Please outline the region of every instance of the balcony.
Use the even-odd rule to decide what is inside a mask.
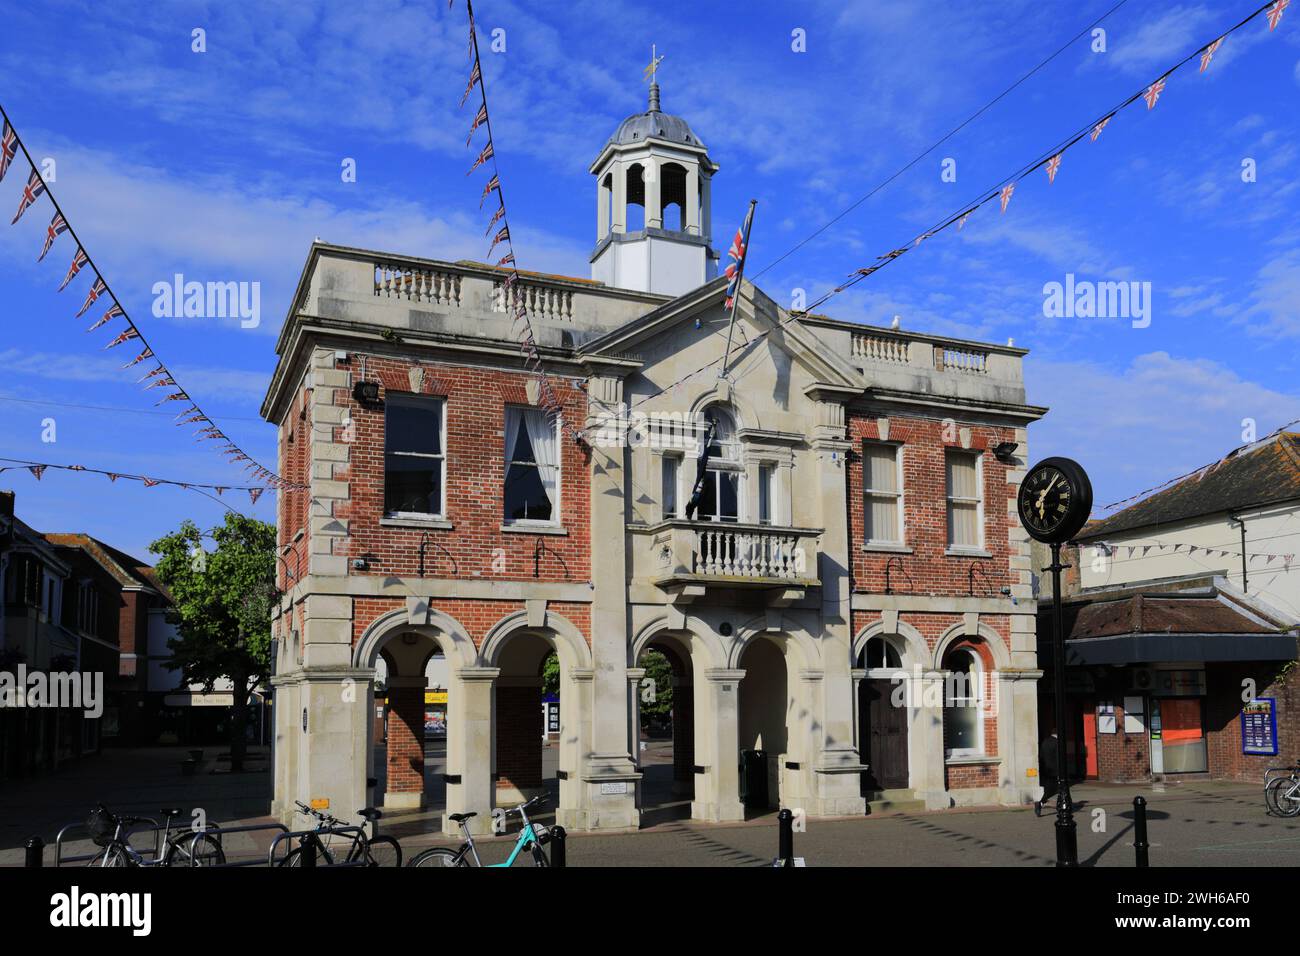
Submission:
[[[820,529],[777,527],[762,525],[671,519],[646,528],[642,533],[649,537],[652,565],[650,577],[655,585],[683,600],[701,596],[707,587],[781,589],[789,601],[802,598],[804,589],[820,585],[817,575]]]

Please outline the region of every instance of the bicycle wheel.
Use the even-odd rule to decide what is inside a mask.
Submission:
[[[170,842],[164,860],[164,865],[170,867],[197,867],[221,865],[226,862],[223,849],[215,838],[207,834],[200,836],[196,840],[193,834],[187,834]],[[189,857],[193,847],[193,858]]]
[[[304,848],[298,847],[291,851],[275,865],[278,867],[303,867]],[[316,847],[316,866],[323,866],[330,865],[334,862],[332,857],[324,847]]]
[[[454,851],[443,847],[428,849],[412,858],[407,865],[411,867],[453,867],[468,868],[469,864]]]
[[[1269,786],[1266,790],[1266,802],[1274,808],[1277,815],[1284,817],[1293,817],[1300,814],[1300,783],[1289,778],[1280,778],[1270,782]],[[1272,797],[1268,798],[1271,791]]]
[[[396,839],[386,836],[380,836],[369,839],[366,849],[368,860],[368,865],[374,867],[400,867],[402,863],[402,855],[399,843]]]
[[[131,863],[128,855],[122,847],[115,845],[110,845],[95,855],[92,859],[87,862],[88,867],[129,867]]]

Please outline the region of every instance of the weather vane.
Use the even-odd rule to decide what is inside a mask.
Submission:
[[[652,84],[656,83],[657,66],[663,61],[664,57],[656,55],[656,45],[652,43],[652,57],[650,62],[645,68],[643,78]]]

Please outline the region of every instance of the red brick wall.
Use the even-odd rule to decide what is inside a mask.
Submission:
[[[1100,780],[1110,782],[1132,782],[1149,780],[1151,776],[1149,723],[1150,719],[1150,703],[1146,703],[1147,711],[1143,720],[1144,731],[1126,734],[1122,693],[1112,699],[1114,705],[1116,725],[1116,732],[1112,734],[1097,732],[1098,775]]]
[[[335,516],[349,519],[349,557],[366,556],[372,565],[366,573],[377,575],[417,575],[421,542],[427,532],[423,570],[426,576],[514,580],[585,581],[590,580],[589,505],[589,452],[567,435],[561,435],[561,522],[568,535],[541,535],[500,531],[504,518],[504,417],[507,404],[526,404],[527,374],[423,363],[423,394],[445,397],[447,420],[445,510],[454,530],[381,527],[384,493],[384,394],[411,391],[408,373],[416,364],[370,357],[366,361],[366,378],[382,383],[380,405],[371,409],[356,403],[347,389],[335,389],[335,403],[348,408],[350,461],[335,468],[335,478],[350,482],[350,500],[339,504]],[[586,417],[586,395],[574,382],[558,378],[553,382],[567,422],[578,423]],[[334,441],[345,442],[344,425],[335,429]],[[537,557],[538,541],[546,549]]]
[[[309,521],[310,493],[306,488],[279,493],[277,509],[278,543],[282,550],[288,544],[292,549],[277,562],[280,588],[287,591],[306,574],[310,531]],[[297,394],[280,425],[279,474],[288,481],[305,485],[310,484],[312,423],[309,402],[310,390],[303,388]],[[295,537],[301,529],[303,537],[295,542]]]
[[[1014,429],[978,426],[945,427],[943,422],[916,418],[889,417],[889,442],[900,443],[903,460],[904,539],[914,553],[898,555],[860,550],[866,535],[863,495],[862,441],[880,439],[876,418],[850,413],[847,424],[849,440],[853,443],[848,476],[848,510],[850,522],[850,561],[855,590],[882,593],[885,589],[885,565],[891,561],[890,584],[895,594],[971,595],[970,568],[976,566],[973,591],[976,596],[998,596],[1002,587],[1017,583],[1009,569],[1010,554],[1008,501],[1015,497],[1006,483],[1007,468],[988,451],[1002,441],[1015,441]],[[946,556],[947,535],[945,448],[961,449],[959,427],[971,427],[971,451],[983,451],[984,547],[993,557]]]
[[[544,726],[541,704],[541,686],[499,686],[496,690],[496,706],[497,728],[496,739],[497,787],[511,785],[521,790],[535,789],[542,785],[542,737]]]
[[[989,787],[996,787],[998,783],[998,765],[994,763],[964,764],[945,767],[946,787],[950,790]]]
[[[387,751],[387,791],[392,792],[422,792],[424,787],[424,690],[419,687],[395,687],[388,690],[389,711]]]
[[[452,600],[434,599],[432,606],[457,621],[466,628],[476,647],[480,647],[488,631],[505,617],[524,609],[523,602],[461,599]],[[354,646],[369,625],[387,613],[405,607],[405,598],[358,598],[353,601],[352,633]],[[562,602],[549,602],[548,610],[568,620],[590,641],[590,605]]]
[[[1294,670],[1284,677],[1282,663],[1242,663],[1238,664],[1211,664],[1207,666],[1207,697],[1204,714],[1207,742],[1209,772],[1215,777],[1261,783],[1266,767],[1289,765],[1300,755],[1300,678]],[[1274,697],[1277,716],[1279,755],[1275,756],[1243,754],[1240,715],[1242,704],[1243,680],[1253,678],[1256,697]]]

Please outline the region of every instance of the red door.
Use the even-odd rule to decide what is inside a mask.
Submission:
[[[1083,741],[1085,753],[1085,774],[1087,778],[1095,779],[1099,776],[1097,752],[1097,718],[1095,708],[1083,712]]]

